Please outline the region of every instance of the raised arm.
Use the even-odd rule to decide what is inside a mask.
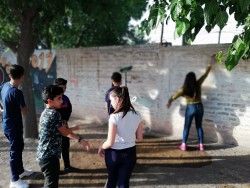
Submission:
[[[210,61],[209,61],[205,72],[198,80],[199,83],[202,84],[204,80],[205,80],[209,73],[213,64],[216,62],[215,55],[216,54],[213,54],[210,59]]]

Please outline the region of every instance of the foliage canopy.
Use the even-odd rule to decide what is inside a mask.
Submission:
[[[138,39],[132,26],[129,26],[130,18],[139,19],[146,8],[147,3],[143,0],[121,0],[117,1],[109,0],[88,0],[84,1],[78,0],[74,1],[60,0],[55,0],[51,1],[45,0],[25,0],[21,1],[11,0],[4,0],[0,2],[0,39],[4,44],[13,49],[12,45],[16,46],[20,41],[20,34],[23,20],[25,16],[29,16],[29,20],[32,24],[32,34],[34,38],[33,45],[45,48],[65,48],[80,47],[93,46],[116,45],[127,44],[129,39],[133,43],[147,42],[142,38]]]
[[[152,6],[150,6],[150,13],[148,18],[142,22],[142,28],[149,34],[152,29],[156,27],[160,23],[166,21],[171,18],[176,24],[174,36],[179,37],[185,35],[185,42],[189,44],[194,41],[196,36],[204,25],[205,29],[209,32],[217,25],[221,30],[224,28],[228,21],[229,14],[234,14],[234,17],[237,22],[237,26],[243,25],[243,32],[240,34],[235,36],[233,40],[228,49],[227,56],[225,63],[227,70],[232,70],[238,63],[241,58],[244,60],[248,59],[250,56],[250,0],[154,0]],[[222,53],[217,53],[217,60],[221,62]]]

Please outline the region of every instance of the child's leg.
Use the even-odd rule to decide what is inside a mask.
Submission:
[[[118,187],[121,188],[129,188],[129,181],[133,170],[136,163],[136,147],[131,147],[133,148],[130,148],[122,150],[121,160],[121,164],[119,168],[118,177]]]
[[[70,141],[68,137],[64,137],[63,135],[62,140],[62,157],[64,162],[64,166],[65,168],[69,168],[70,167],[70,163],[69,154]]]
[[[22,156],[22,152],[24,147],[24,143],[23,140],[22,135],[10,134],[5,134],[5,135],[9,141],[10,147],[10,166],[12,177],[12,181],[16,181],[19,179],[19,175],[24,171],[23,166]]]
[[[39,165],[43,173],[45,178],[44,187],[45,188],[58,188],[59,176],[60,167],[59,158],[57,157],[50,157],[52,158],[41,160],[39,161]]]
[[[198,135],[199,140],[199,144],[203,144],[204,140],[202,125],[202,121],[204,113],[203,105],[201,104],[197,104],[197,111],[195,117],[195,122]]]
[[[105,161],[108,173],[108,180],[107,187],[110,188],[116,188],[118,177],[119,161],[120,155],[119,157],[119,152],[111,149],[107,149],[106,151],[105,149]]]
[[[183,134],[183,138],[182,143],[186,143],[187,142],[188,134],[189,136],[189,131],[191,126],[195,111],[195,108],[193,104],[189,104],[188,106],[187,104],[185,116],[185,121]]]

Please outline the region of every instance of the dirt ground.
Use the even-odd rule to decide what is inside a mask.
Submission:
[[[181,151],[177,148],[181,140],[170,140],[165,137],[157,137],[153,135],[146,135],[144,141],[137,144],[138,161],[131,179],[130,187],[143,188],[187,187],[190,188],[206,187],[229,188],[250,188],[250,148],[236,147],[231,147],[220,145],[213,143],[207,143],[206,151],[199,151],[196,147],[196,141],[189,141],[189,151]],[[80,134],[91,143],[92,149],[88,152],[84,151],[79,145],[73,141],[71,143],[71,165],[80,169],[75,172],[60,175],[59,187],[72,188],[78,188],[82,187],[91,188],[100,188],[104,187],[107,176],[104,160],[97,155],[97,150],[101,142],[106,138],[107,132],[107,125],[95,124],[88,120],[72,120],[69,124],[81,124],[81,129],[76,133]],[[31,188],[39,188],[43,186],[43,176],[35,159],[36,155],[37,139],[25,139],[25,150],[23,154],[23,159],[25,168],[36,172],[30,177],[25,179],[30,185]],[[0,136],[0,188],[7,188],[10,181],[10,177],[8,143],[1,131]]]

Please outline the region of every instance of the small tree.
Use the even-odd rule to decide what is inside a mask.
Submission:
[[[244,60],[248,59],[250,56],[250,0],[154,0],[153,4],[150,8],[150,13],[148,18],[142,22],[142,28],[149,34],[151,30],[157,26],[160,22],[167,21],[170,17],[176,24],[174,36],[179,37],[185,35],[185,42],[189,44],[193,41],[203,26],[204,26],[209,33],[216,25],[222,30],[228,21],[228,14],[234,14],[234,17],[237,22],[237,26],[243,25],[243,32],[240,34],[235,36],[233,40],[228,49],[227,57],[225,61],[225,65],[228,70],[232,70],[238,63],[241,58]],[[221,62],[222,53],[218,52],[217,56],[217,60]]]

